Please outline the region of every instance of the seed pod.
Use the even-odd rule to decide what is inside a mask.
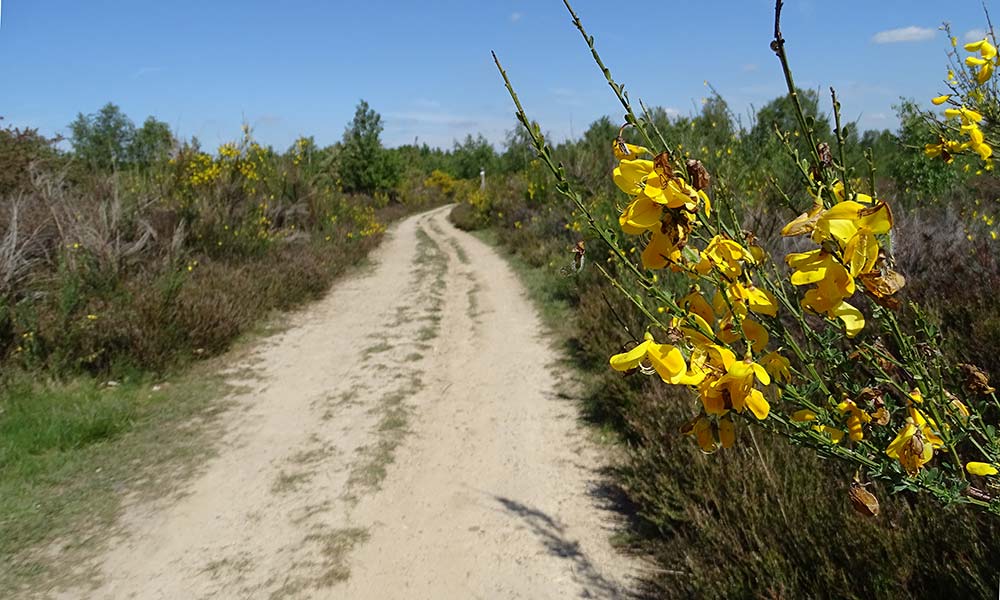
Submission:
[[[970,391],[974,393],[985,395],[993,393],[995,389],[989,385],[989,376],[976,366],[969,364],[960,364],[959,367],[965,379],[965,387]]]
[[[880,350],[882,354],[876,354],[875,357],[876,362],[883,371],[890,375],[896,374],[898,371],[894,362],[882,356],[885,355],[893,356],[880,338],[875,343],[876,348]]]
[[[992,497],[986,492],[972,486],[969,486],[964,489],[962,493],[967,496],[983,501],[988,502],[992,502]]]
[[[692,185],[695,189],[700,191],[709,187],[712,179],[701,161],[694,159],[689,159],[686,163],[687,171]]]
[[[585,248],[585,243],[582,239],[573,247],[572,252],[574,256],[573,261],[574,270],[578,272],[582,270],[584,264]]]
[[[654,165],[654,170],[662,176],[672,177],[673,175],[672,169],[670,165],[670,154],[665,151],[654,157],[653,161]]]
[[[854,510],[863,515],[870,517],[874,517],[879,515],[880,509],[879,502],[875,495],[866,490],[861,484],[855,481],[851,485],[848,495],[852,506]]]
[[[817,144],[817,154],[818,152],[821,167],[831,167],[833,164],[833,156],[829,144],[825,142]]]
[[[668,343],[673,344],[678,344],[684,340],[684,335],[681,330],[675,327],[670,327],[667,331],[667,339]]]

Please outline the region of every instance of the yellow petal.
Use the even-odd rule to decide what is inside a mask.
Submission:
[[[977,125],[973,125],[968,128],[967,132],[974,147],[975,146],[983,143],[984,139],[983,133]]]
[[[760,362],[764,367],[773,379],[781,379],[787,382],[791,381],[790,361],[786,358],[780,355],[776,350],[763,357]]]
[[[844,257],[848,264],[851,275],[856,277],[861,274],[870,272],[876,264],[878,258],[879,248],[876,238],[867,228],[861,228],[856,234],[846,245],[844,251]]]
[[[713,332],[713,328],[698,314],[693,312],[687,315],[683,318],[678,318],[674,321],[673,325],[678,328],[689,342],[696,346],[710,346],[712,343],[708,336]]]
[[[981,56],[988,61],[994,58],[997,54],[997,50],[995,46],[984,40],[984,41],[980,49]]]
[[[649,160],[622,160],[615,169],[613,175],[614,182],[621,190],[630,195],[637,195],[642,189],[642,183],[645,178],[653,172],[653,162]]]
[[[855,410],[849,414],[847,421],[849,437],[853,441],[859,441],[863,439],[863,423],[859,411]]]
[[[726,371],[730,371],[736,363],[735,354],[727,348],[713,344],[707,347],[707,349],[710,360],[717,366],[719,366]]]
[[[639,196],[626,207],[619,218],[620,226],[626,234],[637,235],[660,226],[660,219],[662,215],[662,206],[649,200],[643,196]]]
[[[865,321],[864,317],[858,309],[845,301],[841,301],[837,306],[830,310],[830,316],[839,318],[844,323],[847,337],[852,338],[856,336],[864,327]]]
[[[828,426],[825,425],[817,427],[817,430],[825,433],[830,436],[831,440],[834,444],[839,444],[842,440],[844,436],[844,432],[842,430]]]
[[[752,363],[751,367],[756,377],[761,384],[766,386],[771,384],[771,378],[767,370],[761,365],[756,363]]]
[[[747,288],[747,297],[746,297],[748,308],[755,313],[771,316],[776,316],[778,308],[776,298],[768,291],[764,289],[753,286]]]
[[[686,374],[687,370],[687,364],[680,350],[673,345],[649,343],[647,353],[653,367],[664,381],[668,383],[675,383],[676,379]]]
[[[688,312],[696,314],[702,318],[707,323],[714,322],[715,318],[714,312],[702,294],[696,289],[683,298],[678,302],[679,306],[686,309]]]
[[[702,199],[704,206],[706,217],[711,217],[712,207],[710,198],[704,190],[699,190],[698,193],[699,197]]]
[[[638,367],[642,360],[645,358],[650,342],[644,341],[632,349],[627,352],[615,355],[610,358],[610,364],[613,369],[620,371],[628,371]]]
[[[615,157],[619,160],[630,160],[638,158],[638,156],[645,154],[652,154],[644,147],[623,142],[618,138],[612,144]]]
[[[979,51],[982,46],[987,43],[987,39],[985,37],[984,39],[969,43],[964,45],[964,49],[969,52],[975,52]]]
[[[769,404],[760,391],[755,389],[751,389],[749,395],[747,396],[746,403],[755,416],[760,420],[765,419],[769,413]]]
[[[979,84],[983,84],[987,82],[991,77],[994,70],[994,66],[992,62],[988,62],[982,66],[977,73],[976,79]]]
[[[665,267],[672,262],[679,262],[680,258],[680,250],[675,247],[668,236],[655,229],[650,241],[642,253],[641,257],[644,268],[652,270],[661,269]]]
[[[756,322],[750,319],[743,319],[741,323],[743,332],[747,339],[751,342],[753,352],[763,352],[769,342],[769,334],[763,326]],[[756,368],[760,365],[754,365]]]
[[[735,427],[731,419],[727,418],[721,418],[718,423],[720,440],[722,444],[723,448],[729,448],[733,446],[735,441]]]
[[[806,285],[824,280],[833,260],[827,255],[818,249],[804,253],[793,253],[786,256],[786,261],[789,266],[796,270],[791,277],[791,282],[795,285]]]
[[[795,412],[791,415],[791,419],[796,422],[806,422],[815,421],[817,417],[816,413],[810,410],[806,409],[802,409]]]
[[[981,476],[990,476],[998,474],[998,469],[991,464],[980,462],[968,462],[965,469],[971,474]]]
[[[935,105],[940,105],[946,102],[950,99],[951,95],[942,95],[932,99],[932,103]]]
[[[964,120],[970,123],[978,123],[983,120],[983,116],[979,112],[963,107],[960,109],[960,113],[963,119]]]
[[[887,448],[886,453],[889,457],[898,459],[901,448],[916,432],[916,428],[912,422],[908,422],[898,433],[896,437]]]
[[[700,447],[705,453],[712,453],[716,451],[718,447],[713,434],[711,423],[706,418],[699,418],[694,425],[693,432]]]
[[[697,204],[699,197],[697,191],[684,181],[677,179],[670,179],[663,188],[664,202],[668,208],[680,208],[690,203]]]

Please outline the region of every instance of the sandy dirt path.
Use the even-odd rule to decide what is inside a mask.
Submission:
[[[542,337],[540,321],[513,272],[491,248],[449,224],[447,207],[409,218],[395,227],[374,257],[373,266],[339,283],[325,299],[292,317],[291,328],[266,340],[232,373],[248,389],[232,402],[217,454],[177,495],[128,507],[108,551],[97,561],[97,588],[60,591],[62,598],[342,598],[346,599],[545,598],[623,598],[638,566],[609,546],[615,520],[595,490],[601,483],[599,455],[578,423],[575,404],[560,393],[552,346]]]

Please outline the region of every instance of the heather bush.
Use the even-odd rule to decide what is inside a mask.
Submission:
[[[8,129],[0,132],[0,159],[17,174],[0,183],[9,194],[0,208],[0,362],[28,369],[46,369],[56,373],[167,370],[190,359],[216,354],[275,310],[284,310],[320,296],[336,275],[357,262],[375,246],[392,219],[466,195],[475,185],[439,172],[410,169],[403,180],[383,170],[395,154],[378,144],[379,116],[367,106],[345,136],[344,147],[318,148],[311,138],[302,137],[283,153],[259,144],[246,126],[240,137],[208,153],[196,140],[179,142],[152,117],[139,128],[111,103],[96,115],[80,116],[72,127],[74,152],[62,153],[36,133]],[[379,184],[360,186],[373,195],[345,190],[344,175],[356,161],[365,161],[369,150],[378,153],[374,164],[360,163]]]

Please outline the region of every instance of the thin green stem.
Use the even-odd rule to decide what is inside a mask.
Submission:
[[[780,27],[780,22],[783,0],[776,0],[775,7],[774,37],[771,43],[771,48],[775,53],[781,64],[790,99],[793,105],[800,128],[810,146],[811,151],[817,165],[821,162],[819,157],[817,144],[813,134],[813,129],[808,125],[794,81],[785,48],[785,42]]]
[[[568,0],[563,0],[564,4],[572,17],[574,25],[582,35],[596,63],[621,104],[626,111],[626,121],[638,130],[650,148],[656,147],[652,139],[633,111],[628,95],[623,86],[614,80],[610,70],[606,67],[595,46],[593,36],[589,35],[584,27],[582,22],[572,7]]]

